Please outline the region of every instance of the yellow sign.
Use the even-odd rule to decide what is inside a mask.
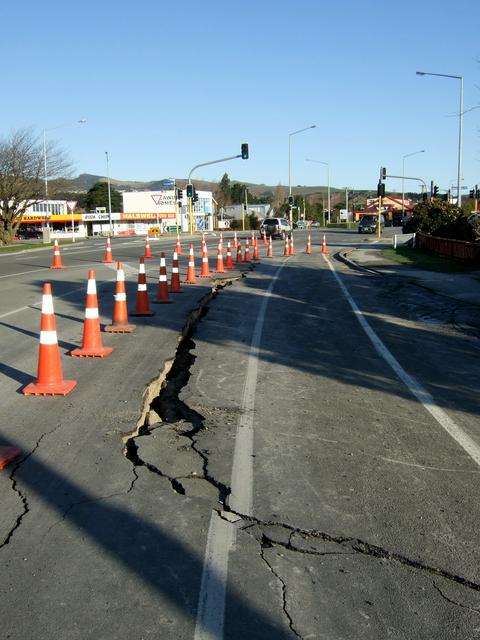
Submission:
[[[151,235],[157,235],[161,233],[160,229],[157,227],[151,227],[150,229],[149,227],[148,233]]]

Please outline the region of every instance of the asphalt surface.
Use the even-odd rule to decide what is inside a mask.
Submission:
[[[115,348],[109,359],[77,361],[65,355],[81,340],[86,271],[96,268],[102,323],[110,322],[115,271],[101,264],[104,244],[95,240],[62,251],[65,271],[47,271],[52,256],[43,251],[0,258],[0,312],[2,425],[0,443],[18,445],[25,454],[0,474],[1,515],[0,520],[0,610],[4,638],[291,638],[480,638],[480,588],[478,538],[480,519],[478,374],[480,285],[476,274],[419,274],[384,261],[372,239],[330,230],[327,257],[320,254],[322,232],[313,232],[313,255],[304,254],[306,232],[296,233],[296,256],[283,258],[283,243],[274,242],[274,258],[248,265],[227,274],[218,282],[204,279],[175,297],[172,305],[153,305],[153,318],[136,318],[137,329],[132,335],[103,335],[104,344]],[[35,376],[41,287],[46,277],[52,282],[64,377],[78,379],[77,388],[66,398],[25,398],[19,390]],[[134,303],[137,263],[144,246],[138,239],[113,242],[113,256],[126,264],[129,307]],[[147,264],[149,290],[154,292],[158,276],[158,260]],[[170,256],[174,241],[164,238],[151,247],[155,254],[163,247]],[[213,271],[217,237],[209,237],[210,266]],[[381,343],[374,345],[359,321],[359,315]],[[395,373],[388,357],[401,367]]]

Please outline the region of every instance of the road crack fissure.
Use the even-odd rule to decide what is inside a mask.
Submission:
[[[1,550],[10,543],[12,538],[21,525],[24,518],[30,510],[28,499],[26,494],[21,490],[15,477],[16,473],[21,466],[36,452],[44,438],[52,434],[62,426],[59,423],[56,427],[45,433],[41,434],[31,451],[23,456],[20,460],[15,463],[9,476],[9,479],[12,484],[11,488],[19,497],[22,507],[22,512],[18,515],[14,524],[7,534],[4,540],[0,545],[0,550]]]
[[[438,585],[434,582],[433,581],[433,586],[438,593],[439,593],[442,598],[451,604],[465,609],[477,614],[480,614],[480,610],[463,604],[454,600],[451,599],[444,594]]]
[[[325,556],[333,553],[325,552],[312,549],[304,549],[297,546],[292,540],[293,534],[297,534],[307,539],[312,538],[339,545],[353,553],[395,562],[424,573],[440,577],[478,592],[480,592],[480,584],[472,581],[464,577],[434,566],[431,566],[398,553],[370,543],[359,538],[334,535],[322,531],[299,528],[289,524],[275,521],[263,521],[252,516],[230,511],[226,507],[225,511],[238,517],[237,526],[257,539],[260,544],[267,540],[270,544],[279,546],[293,552],[309,555]],[[281,540],[269,533],[268,529],[290,531],[291,534],[286,542]],[[218,512],[221,518],[227,519],[222,512]]]
[[[281,577],[274,569],[270,562],[268,560],[265,555],[265,549],[273,547],[273,544],[266,538],[260,542],[260,555],[263,561],[270,571],[280,584],[282,593],[282,609],[288,621],[289,627],[296,637],[303,638],[297,631],[294,626],[293,620],[288,610],[287,603],[287,589],[285,581]]]
[[[176,352],[173,358],[167,360],[160,375],[149,384],[144,395],[144,406],[136,429],[124,438],[125,447],[124,451],[125,455],[135,467],[142,466],[168,481],[173,491],[182,495],[186,495],[186,490],[181,481],[183,479],[203,480],[214,486],[218,493],[218,500],[223,505],[231,489],[213,477],[208,470],[209,461],[208,456],[198,445],[196,437],[205,428],[204,423],[205,418],[179,398],[180,392],[188,383],[196,357],[192,352],[196,346],[193,339],[197,326],[208,313],[210,304],[222,289],[233,284],[240,277],[227,280],[214,281],[210,291],[200,299],[198,306],[189,313],[178,340]],[[177,431],[178,435],[188,441],[190,448],[202,459],[202,476],[195,474],[184,476],[171,475],[140,457],[136,439],[150,436],[155,429],[160,428],[162,424],[185,426],[190,424],[190,428]]]

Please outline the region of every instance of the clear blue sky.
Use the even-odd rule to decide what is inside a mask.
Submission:
[[[424,148],[427,152],[406,160],[406,174],[435,180],[442,189],[456,179],[459,81],[415,75],[416,69],[465,76],[465,109],[480,105],[480,3],[475,0],[403,0],[399,2],[364,0],[325,2],[318,0],[261,0],[182,2],[88,0],[78,3],[25,1],[2,7],[0,134],[31,125],[38,131],[85,117],[89,123],[59,129],[48,134],[64,146],[74,161],[76,171],[106,175],[104,151],[109,151],[112,178],[147,180],[170,176],[185,177],[194,164],[239,153],[240,142],[249,142],[251,158],[199,170],[196,177],[218,180],[226,170],[232,179],[269,184],[288,184],[288,133],[315,123],[318,128],[292,137],[292,184],[326,184],[326,167],[304,161],[307,157],[330,162],[332,186],[374,189],[381,164],[391,173],[401,173],[403,155]],[[463,184],[480,184],[480,108],[464,114]],[[401,184],[389,182],[388,190]]]

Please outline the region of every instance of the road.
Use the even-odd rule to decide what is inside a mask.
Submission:
[[[20,446],[24,455],[0,474],[1,515],[0,520],[0,611],[4,638],[229,639],[480,638],[479,524],[480,454],[478,334],[455,322],[455,302],[399,276],[384,277],[351,268],[334,257],[342,249],[372,243],[372,238],[333,229],[327,233],[328,255],[321,255],[322,232],[313,233],[313,255],[305,255],[306,232],[296,233],[296,255],[284,259],[282,242],[274,242],[274,256],[254,266],[245,265],[213,282],[205,278],[175,297],[172,305],[155,305],[153,318],[136,318],[137,330],[131,335],[103,335],[104,344],[115,348],[110,358],[76,360],[66,354],[81,342],[87,269],[96,269],[102,324],[110,323],[115,269],[102,264],[104,241],[93,240],[62,249],[63,271],[50,271],[51,251],[0,256],[1,444]],[[20,389],[35,377],[42,284],[51,280],[64,377],[77,379],[77,387],[66,398],[24,397]],[[138,257],[144,253],[141,239],[114,240],[113,256],[126,264],[128,307],[133,307]],[[148,285],[152,294],[158,278],[158,259],[147,264]],[[166,237],[153,244],[153,253],[166,250],[169,264],[174,242]],[[217,237],[208,237],[212,271]]]

